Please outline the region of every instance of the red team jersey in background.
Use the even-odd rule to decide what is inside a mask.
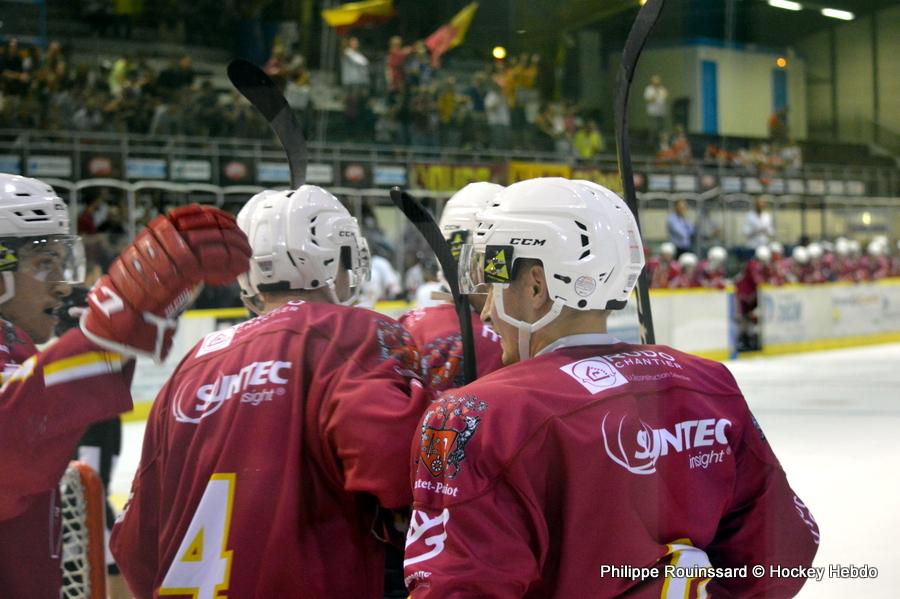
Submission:
[[[454,304],[443,304],[409,311],[400,318],[400,322],[411,334],[421,354],[421,374],[433,390],[440,391],[464,385],[463,351],[459,322]],[[499,336],[492,328],[481,320],[478,314],[472,311],[472,325],[476,356],[477,376],[480,378],[502,366]]]
[[[604,574],[601,566],[663,566],[668,563],[722,567],[750,565],[810,566],[817,549],[819,531],[809,511],[791,489],[784,473],[729,371],[722,365],[660,346],[628,345],[598,334],[564,338],[534,358],[506,367],[467,386],[445,393],[424,415],[413,451],[414,510],[407,542],[405,574],[413,599],[458,598],[688,597],[698,596],[704,586],[712,597],[792,597],[806,580],[797,578],[665,579],[633,580],[627,575]]]
[[[419,357],[408,333],[392,319],[363,309],[315,303],[292,302],[266,315],[209,335],[189,353],[158,397],[148,422],[141,461],[126,510],[114,529],[111,544],[116,560],[138,599],[171,594],[211,599],[220,590],[235,598],[296,597],[373,598],[383,594],[383,548],[372,532],[377,520],[376,503],[386,508],[403,508],[411,504],[408,468],[409,444],[430,396],[414,376]]]
[[[129,389],[134,364],[117,354],[101,350],[86,339],[79,329],[69,331],[40,354],[27,334],[7,321],[0,320],[0,363],[3,386],[0,390],[0,596],[12,598],[59,598],[61,582],[60,562],[61,538],[58,492],[58,484],[86,428],[93,422],[104,420],[131,409],[132,405]]]

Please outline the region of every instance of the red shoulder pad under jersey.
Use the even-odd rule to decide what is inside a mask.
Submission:
[[[400,322],[410,333],[421,354],[420,373],[433,390],[440,391],[464,385],[463,349],[459,323],[455,307],[451,304],[442,304],[408,312],[400,317]],[[476,356],[477,376],[480,378],[502,367],[500,339],[498,334],[473,311],[471,317]]]
[[[407,542],[405,576],[413,598],[462,597],[659,597],[664,588],[689,592],[685,579],[658,577],[638,582],[626,576],[602,575],[601,565],[645,566],[676,562],[721,567],[772,563],[809,566],[817,549],[818,531],[809,511],[791,490],[773,452],[764,443],[735,382],[724,366],[664,347],[620,344],[566,347],[502,369],[491,376],[443,395],[424,415],[413,451],[414,510]],[[793,596],[805,581],[764,578],[714,580],[707,585],[725,596]]]
[[[209,590],[227,588],[229,597],[295,597],[300,596],[381,597],[383,548],[370,529],[376,520],[376,504],[389,508],[407,507],[412,501],[408,468],[409,444],[420,416],[431,397],[417,379],[418,353],[407,332],[390,318],[363,309],[294,301],[268,314],[206,336],[184,359],[153,405],[140,464],[125,513],[114,529],[110,546],[131,589],[142,598],[185,587],[185,559],[196,536],[191,522],[204,523],[229,516],[227,547],[233,552],[227,581],[214,562],[197,564],[195,570],[208,572]]]
[[[0,484],[0,520],[13,517],[25,510],[30,497],[55,488],[86,427],[94,422],[106,419],[131,409],[130,380],[133,366],[118,354],[103,351],[87,340],[79,330],[71,330],[41,352],[26,357],[29,347],[34,350],[33,344],[24,332],[4,322],[4,347],[12,352],[0,351],[0,358],[3,362],[3,385],[0,389]],[[85,385],[89,385],[91,393],[85,393]]]

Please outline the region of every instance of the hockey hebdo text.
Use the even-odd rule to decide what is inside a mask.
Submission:
[[[866,564],[859,566],[855,565],[829,564],[830,565],[809,567],[797,566],[762,565],[747,565],[739,567],[689,566],[667,565],[645,567],[606,565],[600,566],[600,577],[627,578],[633,580],[643,580],[664,578],[693,578],[697,579],[712,578],[765,578],[804,578],[820,582],[825,579],[873,579],[878,577],[878,568]]]

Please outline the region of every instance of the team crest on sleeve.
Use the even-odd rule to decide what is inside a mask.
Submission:
[[[462,464],[466,457],[465,448],[474,435],[481,421],[480,414],[487,409],[487,404],[473,396],[446,396],[443,400],[437,403],[425,413],[421,430],[418,460],[434,478],[445,477],[452,479],[458,475]]]
[[[394,360],[398,362],[397,371],[401,374],[410,378],[420,379],[419,370],[420,366],[419,353],[414,340],[408,331],[400,323],[378,320],[377,325],[376,336],[379,347],[380,356],[383,361]]]
[[[626,384],[628,380],[618,369],[603,358],[590,358],[568,364],[559,368],[574,379],[593,395],[600,392]]]
[[[422,373],[432,388],[441,390],[450,387],[460,387],[465,383],[460,365],[463,360],[463,351],[461,335],[456,334],[436,339],[423,347]]]

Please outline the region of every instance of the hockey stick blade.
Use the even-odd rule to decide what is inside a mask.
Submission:
[[[434,253],[443,271],[451,291],[459,321],[463,348],[464,379],[467,385],[477,379],[477,373],[471,317],[471,312],[467,296],[460,294],[457,264],[451,253],[451,249],[430,212],[417,200],[404,190],[394,186],[389,193],[393,202],[412,223],[424,238]]]
[[[268,75],[257,66],[243,59],[235,59],[227,67],[228,77],[234,86],[263,116],[280,141],[287,157],[292,187],[296,188],[305,183],[307,166],[307,154],[306,141],[301,128],[282,93]]]
[[[640,9],[625,44],[622,60],[618,71],[614,107],[618,164],[623,186],[623,196],[640,230],[637,198],[635,189],[628,133],[628,102],[634,74],[639,57],[662,11],[664,0],[649,0]],[[637,305],[642,343],[651,344],[656,342],[649,297],[649,280],[646,267],[640,273],[637,283]]]

